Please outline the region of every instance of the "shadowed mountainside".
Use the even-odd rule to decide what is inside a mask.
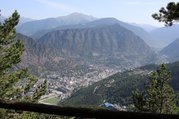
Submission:
[[[160,55],[162,55],[166,56],[168,61],[170,62],[174,62],[179,60],[179,52],[178,54],[179,48],[179,38],[177,39],[170,44],[160,51]]]

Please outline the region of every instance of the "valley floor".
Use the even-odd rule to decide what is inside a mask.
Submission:
[[[71,96],[74,92],[78,90],[82,87],[86,87],[94,83],[95,82],[99,81],[116,73],[120,71],[104,67],[96,68],[98,67],[92,68],[96,69],[92,71],[87,73],[86,74],[81,76],[79,75],[70,75],[72,76],[66,75],[62,77],[58,72],[52,72],[44,73],[42,77],[47,77],[44,79],[47,79],[48,83],[48,90],[46,95],[41,97],[39,103],[50,104],[56,105],[58,103],[56,102],[62,101]],[[95,91],[94,92],[95,94]]]

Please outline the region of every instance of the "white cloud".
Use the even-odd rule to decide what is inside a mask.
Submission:
[[[76,9],[68,5],[60,3],[55,2],[51,0],[35,0],[41,3],[49,6],[53,8],[61,10],[67,12],[71,12],[78,11]]]

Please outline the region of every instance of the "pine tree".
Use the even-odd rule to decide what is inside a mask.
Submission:
[[[25,101],[30,101],[37,102],[40,97],[46,92],[46,87],[47,83],[46,81],[35,88],[33,89],[32,88],[36,83],[38,80],[37,78],[29,73],[27,68],[25,68],[21,69],[17,68],[18,63],[20,63],[21,59],[21,57],[25,49],[23,43],[19,40],[15,38],[16,36],[16,31],[15,26],[18,24],[20,16],[16,10],[12,15],[12,16],[5,20],[4,23],[0,23],[0,90],[0,99],[12,100]],[[33,94],[30,95],[29,92],[31,90],[34,90]]]
[[[159,70],[155,71],[152,72],[149,77],[149,81],[148,84],[145,85],[145,89],[146,90],[142,91],[137,90],[133,92],[133,101],[134,105],[138,111],[144,112],[161,113],[171,114],[175,113],[176,107],[176,96],[174,91],[170,85],[169,85],[168,81],[171,80],[171,75],[170,73],[164,64],[162,64]]]
[[[159,11],[159,13],[156,13],[151,16],[154,18],[154,19],[160,21],[158,22],[163,22],[167,25],[165,26],[172,26],[174,22],[179,22],[179,2],[175,3],[176,2],[169,2],[165,9],[163,6]]]

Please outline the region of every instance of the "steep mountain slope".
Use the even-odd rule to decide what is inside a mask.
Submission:
[[[126,67],[131,66],[138,66],[142,64],[148,63],[155,57],[151,57],[154,53],[150,48],[141,38],[137,36],[132,32],[123,27],[118,24],[113,24],[115,25],[101,26],[89,28],[73,29],[67,29],[55,31],[48,33],[38,40],[38,44],[43,44],[49,47],[58,49],[62,54],[69,56],[79,57],[84,58],[89,60],[93,60],[96,62],[100,61],[100,62],[105,64],[118,63],[117,65],[126,65]]]
[[[91,68],[88,64],[83,63],[85,62],[78,59],[65,57],[60,54],[57,49],[51,48],[50,48],[42,44],[40,44],[36,42],[31,38],[21,34],[17,34],[16,40],[17,39],[23,40],[21,41],[24,42],[25,47],[25,51],[22,58],[22,62],[17,66],[24,67],[29,67],[29,69],[31,72],[32,73],[39,77],[43,75],[40,75],[48,72],[58,72],[58,74],[66,75],[71,76],[69,75],[73,75],[72,72],[80,72],[80,74],[82,74],[88,72],[89,72],[95,68]]]
[[[118,24],[124,27],[133,32],[142,39],[150,46],[153,47],[157,47],[156,43],[155,45],[155,40],[153,40],[153,36],[152,38],[149,33],[146,32],[146,31],[139,27],[134,25],[128,24],[124,22],[118,20],[114,18],[101,18],[103,19],[98,19],[91,22],[81,24],[73,25],[68,25],[62,26],[52,29],[44,29],[35,33],[30,37],[33,37],[34,39],[38,39],[47,33],[50,32],[58,30],[67,29],[78,29],[91,28],[99,26],[103,26],[110,25]]]
[[[179,49],[179,38],[177,39],[170,44],[160,51],[160,55],[162,55],[166,56],[168,61],[173,62],[178,61],[179,59],[179,51],[178,53]]]
[[[87,15],[80,13],[74,12],[76,13],[73,13],[69,15],[65,16],[57,17],[57,20],[61,22],[64,22],[64,25],[70,25],[73,24],[71,25],[76,24],[83,24],[88,22],[93,21],[96,19],[98,19],[92,16]]]
[[[67,25],[80,24],[85,23],[91,21],[95,19],[94,17],[85,15],[78,13],[74,13],[72,14],[71,14],[67,16],[60,17],[54,18],[50,18],[39,20],[28,22],[21,25],[17,27],[17,32],[21,33],[25,35],[30,36],[35,33],[39,31],[44,30],[52,29],[59,26]]]
[[[178,34],[179,29],[179,25],[175,25],[171,27],[164,27],[153,30],[150,32],[151,36],[155,38],[154,41],[155,39],[156,45],[157,43],[160,48],[164,48],[165,47],[171,43],[176,39],[179,38],[179,32]]]
[[[56,63],[56,64],[60,62],[61,60],[65,60],[58,54],[58,52],[53,49],[49,48],[44,45],[36,43],[32,38],[26,36],[21,34],[17,34],[16,39],[19,39],[23,41],[25,46],[25,51],[22,58],[22,62],[21,62],[20,66],[31,67],[29,68],[34,69],[33,73],[38,73],[38,68],[44,68],[48,69],[49,67],[45,65],[50,64],[51,64],[51,65]]]
[[[92,22],[88,24],[92,26],[97,25],[108,25],[117,24],[115,23],[119,24],[125,28],[133,32],[134,33],[146,42],[149,46],[154,47],[156,47],[154,42],[151,42],[154,40],[152,40],[153,38],[148,34],[150,33],[148,33],[143,29],[139,27],[123,22],[118,20],[114,18],[103,18],[105,19],[100,19]]]
[[[109,77],[91,85],[91,86],[84,88],[81,89],[76,92],[69,98],[63,102],[58,103],[61,105],[80,106],[98,106],[104,102],[108,102],[118,104],[126,105],[131,103],[132,101],[131,94],[132,96],[132,91],[138,88],[142,89],[144,85],[149,79],[148,80],[148,75],[152,70],[156,70],[158,67],[155,65],[146,65],[148,66],[141,67],[133,70],[115,74]],[[167,66],[171,72],[173,78],[170,82],[171,86],[173,87],[175,91],[179,91],[179,61],[171,64],[168,64]]]
[[[29,60],[25,62],[29,63],[33,63],[34,65],[38,65],[42,64],[46,61],[50,60],[54,60],[51,57],[55,56],[57,54],[55,50],[49,48],[44,45],[39,44],[37,43],[32,39],[26,36],[21,34],[17,34],[17,39],[21,39],[24,43],[25,47],[25,55],[24,53],[25,57],[24,55],[25,59],[23,60]]]

